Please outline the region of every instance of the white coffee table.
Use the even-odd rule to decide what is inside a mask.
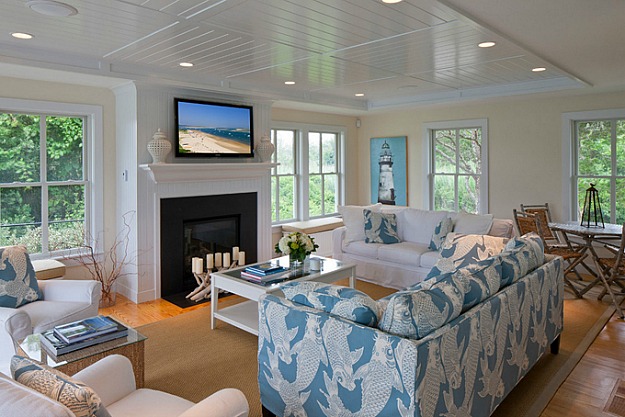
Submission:
[[[211,329],[215,328],[218,319],[258,336],[258,301],[261,295],[280,291],[280,286],[286,282],[297,281],[314,281],[326,283],[332,283],[344,278],[349,278],[349,286],[353,288],[355,284],[355,265],[344,263],[333,259],[316,256],[321,259],[322,266],[320,271],[310,271],[307,261],[302,268],[295,273],[296,277],[287,279],[281,282],[265,285],[250,281],[241,277],[240,273],[245,267],[238,268],[217,272],[211,274]],[[220,289],[240,296],[249,300],[222,309],[218,309],[218,294]],[[271,260],[288,268],[289,260],[287,256]]]

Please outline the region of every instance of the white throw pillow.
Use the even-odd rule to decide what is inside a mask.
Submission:
[[[464,212],[461,212],[456,215],[454,222],[454,227],[453,231],[456,233],[465,234],[475,234],[480,235],[489,233],[493,220],[493,214],[477,215]]]
[[[365,237],[364,226],[365,226],[364,209],[368,209],[374,212],[379,212],[382,205],[380,202],[369,206],[357,206],[353,205],[345,206],[339,206],[338,210],[342,217],[344,225],[346,226],[345,241],[347,243],[355,241],[364,241]]]
[[[432,236],[437,225],[447,216],[448,212],[444,211],[434,211],[409,208],[397,214],[398,229],[400,240],[429,245]]]

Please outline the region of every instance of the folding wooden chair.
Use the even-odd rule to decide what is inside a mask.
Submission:
[[[543,242],[545,253],[552,255],[561,256],[567,264],[564,273],[564,277],[565,283],[570,287],[577,297],[581,298],[582,296],[579,290],[567,276],[570,273],[574,273],[581,279],[575,268],[582,263],[588,254],[583,254],[572,248],[566,246],[554,245],[550,245],[545,237],[542,222],[536,215],[525,212],[520,212],[513,208],[514,219],[520,236],[532,232],[538,234]]]
[[[605,294],[609,294],[614,305],[621,319],[625,318],[623,311],[620,305],[622,301],[618,302],[616,297],[621,296],[625,296],[625,265],[625,223],[624,226],[624,232],[621,238],[620,245],[617,247],[607,244],[603,246],[614,255],[612,257],[598,258],[594,259],[598,274],[604,286],[604,290],[598,297],[600,300]],[[618,284],[617,292],[614,291],[613,286]]]

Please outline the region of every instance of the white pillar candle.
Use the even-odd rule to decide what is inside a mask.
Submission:
[[[214,266],[214,257],[212,253],[210,253],[206,255],[206,260],[207,270],[212,270]]]
[[[222,265],[222,254],[219,252],[218,252],[214,254],[214,259],[215,267],[221,267]]]
[[[227,268],[228,267],[230,266],[230,253],[228,252],[224,252],[223,255],[223,266]]]
[[[237,261],[239,258],[239,252],[240,254],[239,248],[240,247],[236,246],[232,248],[232,259],[233,261]]]
[[[238,264],[241,265],[245,265],[245,253],[244,251],[240,251],[238,255],[239,255],[238,260]]]
[[[192,273],[196,273],[196,259],[194,256],[191,260],[191,267]]]
[[[195,259],[197,259],[197,273],[199,274],[203,273],[203,258],[199,257]]]

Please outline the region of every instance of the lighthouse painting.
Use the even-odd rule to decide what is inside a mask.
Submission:
[[[372,138],[370,148],[371,186],[371,199],[373,203],[379,202],[384,204],[393,205],[407,205],[406,170],[406,137],[390,137],[386,138]]]

